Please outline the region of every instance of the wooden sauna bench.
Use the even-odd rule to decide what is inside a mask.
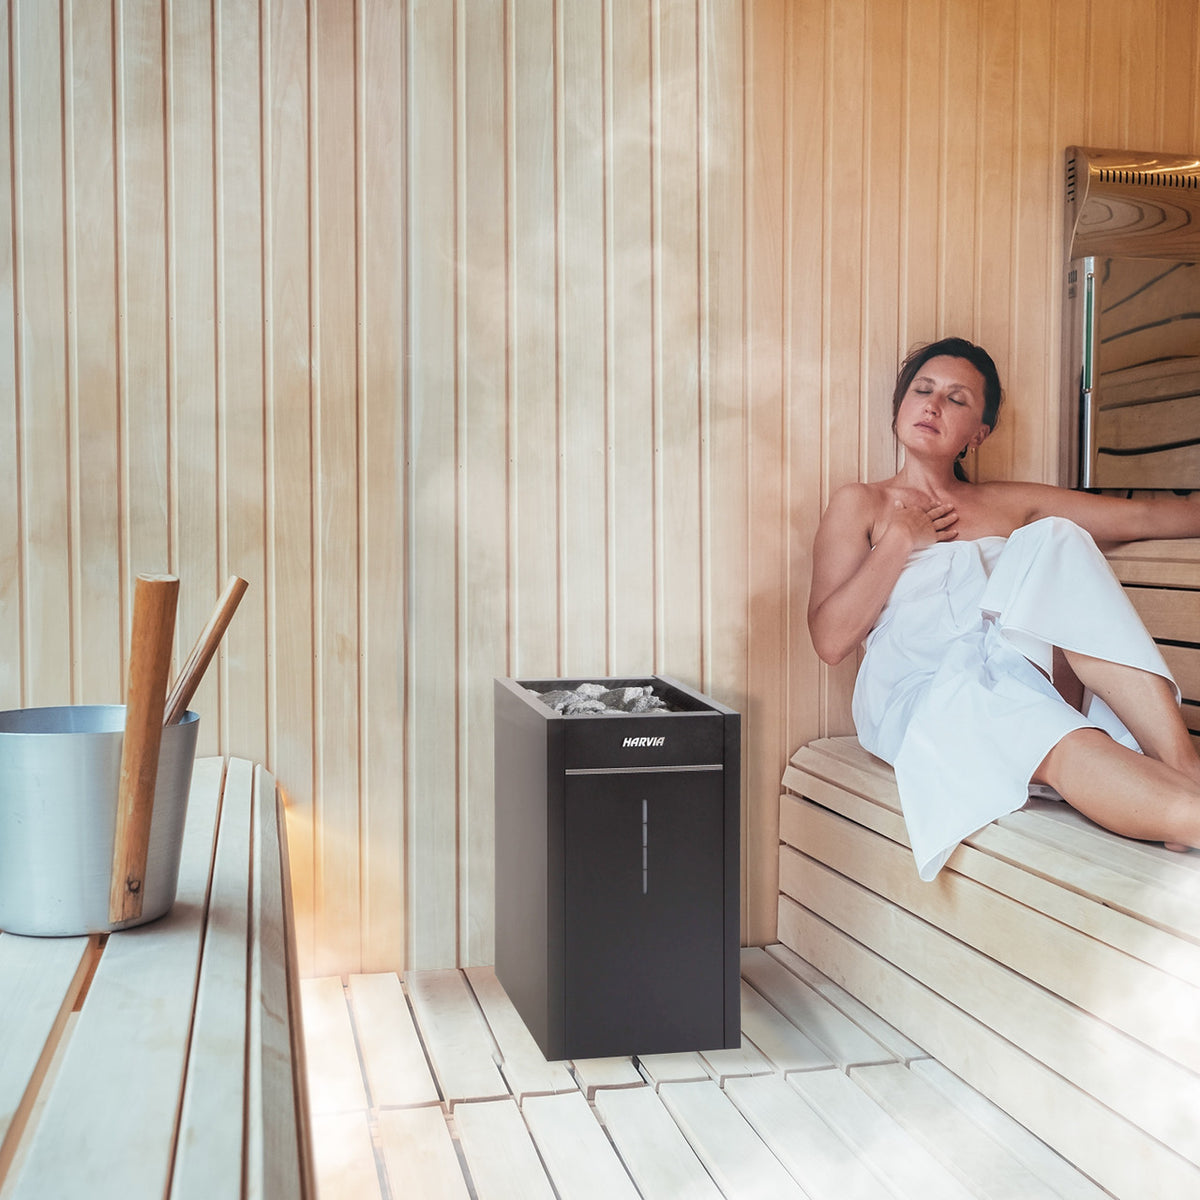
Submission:
[[[796,752],[784,774],[780,816],[779,941],[843,987],[1121,1200],[1182,1200],[1200,1195],[1200,853],[1183,855],[1111,835],[1059,801],[1041,800],[986,827],[957,849],[935,882],[921,882],[909,847],[892,771],[847,736],[817,741]]]
[[[0,1194],[7,1200],[163,1198],[311,1200],[313,1177],[283,819],[273,779],[262,768],[240,759],[200,758],[193,772],[176,902],[166,917],[106,937],[36,938],[0,933]]]

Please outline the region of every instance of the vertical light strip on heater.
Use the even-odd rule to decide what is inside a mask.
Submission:
[[[644,896],[648,891],[648,800],[643,798],[642,803],[642,889]]]

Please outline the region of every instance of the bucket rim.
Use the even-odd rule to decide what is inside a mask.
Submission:
[[[0,738],[106,736],[123,735],[125,704],[76,704],[37,706],[0,710]],[[175,724],[180,727],[195,724],[199,719],[199,713],[189,709]],[[55,717],[62,716],[63,727],[54,727]]]

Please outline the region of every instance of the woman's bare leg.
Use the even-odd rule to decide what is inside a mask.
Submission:
[[[1108,705],[1131,733],[1145,754],[1200,782],[1200,758],[1182,716],[1171,684],[1161,676],[1136,668],[1072,652],[1064,652],[1068,663],[1081,682]]]
[[[1049,784],[1070,804],[1098,824],[1122,836],[1165,843],[1173,849],[1200,848],[1200,783],[1165,763],[1120,745],[1099,729],[1083,728],[1066,735],[1042,761],[1032,781]]]

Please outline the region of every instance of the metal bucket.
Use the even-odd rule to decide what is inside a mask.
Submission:
[[[109,902],[125,715],[124,705],[87,705],[0,711],[0,930],[19,935],[71,936],[139,925],[164,915],[174,903],[199,719],[193,711],[162,731],[141,918],[114,925],[109,922]]]

